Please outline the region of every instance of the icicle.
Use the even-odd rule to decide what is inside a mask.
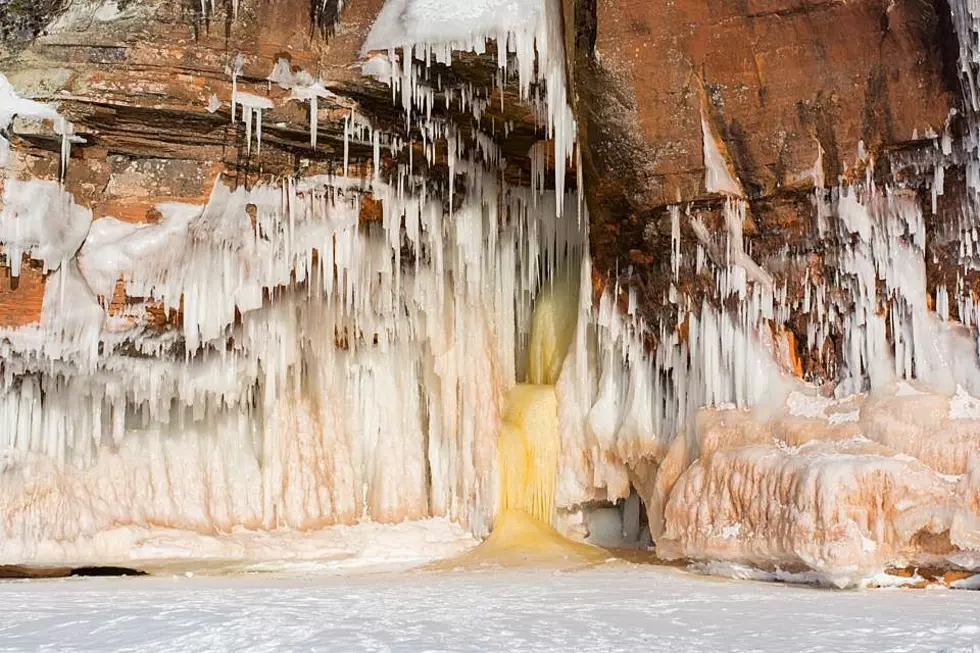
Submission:
[[[238,93],[237,78],[243,71],[244,63],[244,59],[242,55],[238,54],[230,67],[226,70],[232,77],[231,115],[231,121],[233,125],[236,120],[236,107],[238,103]]]
[[[349,146],[351,122],[351,117],[345,115],[344,122],[344,132],[343,155],[343,173],[345,177],[349,176],[348,170],[349,160]]]
[[[257,143],[257,148],[259,152],[261,151],[262,129],[262,110],[274,108],[271,100],[247,93],[241,92],[237,94],[237,101],[242,107],[242,118],[246,128],[247,151],[250,155],[254,121]]]
[[[310,111],[310,144],[312,148],[316,149],[317,145],[318,125],[318,99],[316,96],[312,96],[309,101]]]
[[[672,244],[671,264],[674,280],[677,281],[679,277],[679,272],[681,259],[680,246],[680,206],[670,206],[669,211],[671,218],[671,246]]]

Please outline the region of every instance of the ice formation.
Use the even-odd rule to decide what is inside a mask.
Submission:
[[[531,328],[527,350],[526,383],[519,383],[510,390],[505,401],[497,444],[497,465],[499,477],[497,515],[519,510],[543,525],[551,527],[555,514],[555,492],[561,446],[558,416],[558,399],[555,386],[569,349],[577,318],[575,307],[577,295],[573,277],[559,279],[539,294],[531,320]]]
[[[595,535],[617,529],[639,541],[641,498],[660,554],[814,570],[838,585],[900,562],[980,568],[980,371],[976,350],[980,305],[963,281],[930,290],[926,277],[926,223],[913,189],[874,180],[872,163],[860,152],[852,175],[827,188],[819,158],[812,173],[815,230],[841,244],[832,279],[805,272],[803,297],[791,300],[786,279],[750,251],[744,231],[749,206],[705,112],[701,114],[706,191],[722,196],[715,215],[694,206],[670,206],[670,321],[644,323],[633,291],[610,283],[595,299],[581,187],[566,193],[566,164],[575,162],[575,122],[567,100],[560,7],[556,0],[387,0],[365,43],[362,73],[387,83],[428,163],[444,155],[450,173],[444,189],[419,174],[413,147],[352,110],[344,117],[344,176],[295,176],[239,188],[218,177],[205,206],[166,201],[153,225],[92,216],[59,182],[5,178],[0,243],[13,277],[29,257],[47,272],[41,323],[0,331],[0,561],[88,562],[125,557],[134,533],[177,532],[229,542],[243,533],[313,531],[359,523],[448,518],[486,536],[496,516],[520,511],[570,531],[576,519]],[[545,189],[546,145],[531,147],[529,187],[502,181],[503,157],[481,118],[495,89],[443,88],[432,64],[451,64],[454,51],[488,52],[488,40],[496,41],[498,86],[513,81],[554,147],[554,190]],[[844,342],[834,393],[802,382],[785,326],[791,315],[806,315],[806,349],[819,351],[836,333]],[[273,100],[238,88],[245,61],[240,54],[230,61],[231,98],[210,97],[208,112],[229,101],[232,121],[244,122],[246,153],[261,152],[263,112],[275,108]],[[310,145],[317,146],[320,102],[333,99],[321,80],[279,58],[263,80],[309,107]],[[14,115],[41,120],[62,136],[63,169],[74,132],[52,107],[24,99],[0,76],[0,132],[7,133]],[[933,193],[942,193],[944,156],[970,156],[972,204],[958,229],[973,235],[980,173],[980,121],[972,113],[965,152],[953,151],[948,133],[938,137]],[[954,3],[967,98],[975,98],[975,17]],[[372,146],[371,172],[365,179],[348,175],[351,142]],[[438,101],[473,116],[467,132],[431,112]],[[680,293],[680,276],[690,273],[712,280],[705,295]],[[539,527],[505,520],[497,526],[519,539]],[[406,160],[384,171],[381,154],[406,152]],[[361,220],[366,202],[381,206],[380,221]],[[974,245],[964,245],[960,263],[972,265]],[[0,162],[8,163],[10,143],[2,136]]]
[[[745,204],[735,197],[721,207],[725,233],[711,234],[697,214],[687,216],[697,241],[693,265],[714,268],[715,300],[692,306],[685,297],[664,298],[680,305],[676,328],[660,324],[658,347],[651,353],[639,341],[647,326],[636,316],[616,310],[613,301],[620,289],[607,289],[593,314],[587,262],[583,274],[578,331],[558,385],[562,446],[557,503],[568,511],[595,501],[623,501],[636,489],[645,502],[651,532],[661,556],[718,559],[770,568],[815,570],[827,584],[849,585],[888,566],[929,565],[975,568],[980,531],[975,470],[980,458],[976,333],[942,318],[926,303],[923,218],[910,194],[892,188],[881,190],[870,182],[834,190],[827,208],[847,235],[838,283],[848,288],[856,306],[841,306],[829,298],[825,280],[809,280],[802,307],[788,304],[786,291],[745,251],[741,229]],[[772,324],[783,324],[791,308],[809,314],[808,348],[818,350],[833,329],[848,335],[835,399],[798,379]],[[680,223],[684,213],[674,208],[670,221]],[[673,268],[681,254],[675,244]]]
[[[407,168],[383,182],[377,163],[382,134],[352,113],[346,135],[375,141],[374,178],[300,177],[234,189],[218,178],[205,207],[173,202],[158,205],[159,222],[135,225],[107,217],[94,220],[55,182],[7,182],[0,232],[5,255],[14,267],[24,254],[40,260],[53,273],[47,280],[41,324],[4,330],[0,435],[0,560],[55,560],[62,555],[97,560],[105,544],[82,546],[118,529],[171,529],[221,535],[240,529],[314,529],[363,521],[393,522],[443,515],[485,534],[495,510],[494,456],[504,394],[517,378],[530,327],[532,301],[551,272],[581,258],[585,237],[575,220],[576,198],[508,186],[500,180],[489,139],[478,140],[478,150],[466,150],[449,124],[407,113],[422,124],[431,158],[438,139],[449,143],[452,175],[450,204]],[[547,72],[561,55],[547,49],[537,3],[526,3],[526,29],[489,34],[524,48],[501,61],[502,76],[515,59],[522,74],[531,75],[536,57]],[[244,64],[241,55],[227,69],[233,81],[231,111],[246,124],[246,148],[261,148],[263,114],[272,101],[237,88]],[[311,102],[311,143],[316,140],[316,99],[330,96],[319,83],[279,62],[268,79],[292,91],[291,99]],[[364,225],[358,216],[365,194],[384,207],[381,222]],[[121,313],[109,311],[110,300],[120,291],[131,299]],[[156,310],[170,326],[156,329],[140,318]],[[521,80],[529,94],[533,76]]]

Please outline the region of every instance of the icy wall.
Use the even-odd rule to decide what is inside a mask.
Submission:
[[[688,79],[675,114],[686,140],[668,145],[640,112],[595,111],[581,84],[600,82],[584,73],[579,48],[605,42],[590,36],[564,2],[388,0],[376,14],[348,5],[324,51],[261,49],[208,55],[208,79],[152,80],[139,92],[179,97],[154,124],[161,136],[147,139],[133,116],[116,107],[121,81],[19,71],[0,83],[0,149],[5,165],[0,233],[10,286],[43,278],[43,301],[35,317],[4,328],[0,430],[0,559],[12,562],[126,558],[133,536],[106,539],[107,532],[173,529],[209,535],[448,517],[483,536],[496,510],[495,462],[505,394],[519,383],[555,383],[560,440],[555,523],[569,533],[597,531],[600,512],[633,541],[640,537],[640,500],[661,555],[811,568],[838,585],[885,567],[924,564],[975,569],[980,545],[980,425],[975,274],[975,173],[964,174],[969,193],[953,193],[960,172],[977,166],[975,111],[929,111],[910,148],[888,151],[869,141],[844,152],[818,128],[807,149],[784,153],[795,166],[766,190],[746,165],[742,144],[717,116],[724,106],[708,65]],[[554,292],[568,271],[579,276],[577,307],[563,307],[551,335],[570,351],[563,365],[528,361],[535,300]],[[108,172],[103,193],[125,184],[141,193],[116,204],[90,200],[100,174],[98,149],[152,148],[173,187],[143,188],[148,163]],[[960,34],[964,103],[972,102],[976,33],[956,5],[948,17]],[[644,195],[611,179],[602,158],[613,148],[636,164]],[[793,194],[782,206],[805,237],[767,225],[772,192]],[[229,11],[232,32],[262,23],[263,2],[242,2]],[[101,99],[97,110],[43,100],[60,84]],[[194,191],[168,157],[186,157],[206,186]],[[166,117],[188,120],[206,146],[192,149]],[[196,14],[202,39],[216,11],[205,4]],[[628,142],[614,139],[603,120],[634,132]],[[358,63],[326,69],[326,52]],[[593,22],[616,11],[600,1]],[[839,110],[860,112],[847,96]]]
[[[875,15],[871,1],[803,18],[802,45],[786,48],[771,30],[723,18],[728,5],[690,25],[671,8],[599,4],[576,18],[578,116],[589,123],[582,145],[595,271],[585,276],[602,290],[597,311],[585,292],[576,346],[559,382],[564,444],[558,502],[568,506],[642,496],[661,556],[718,558],[772,567],[816,569],[826,582],[843,586],[884,567],[922,564],[976,568],[979,527],[975,487],[980,440],[976,415],[963,409],[978,389],[974,238],[975,194],[969,171],[975,164],[973,112],[935,111],[915,94],[946,83],[937,65],[933,81],[917,77],[944,48],[927,49],[920,70],[906,75],[901,57],[888,63],[896,72],[889,83],[834,100],[835,122],[828,126],[819,115],[843,72],[865,60],[858,46],[848,49],[825,79],[820,62],[799,56],[812,42],[815,55],[847,36],[831,25],[846,18],[856,26]],[[887,49],[923,29],[897,5],[888,5]],[[675,75],[678,50],[702,59],[685,81],[641,74],[658,63]],[[729,50],[700,50],[699,35],[710,43],[738,30],[750,32]],[[976,32],[961,35],[967,100]],[[779,110],[796,89],[817,91],[795,115]],[[628,25],[662,48],[638,49],[615,31]],[[847,106],[864,98],[863,142],[854,132]],[[757,161],[775,141],[782,148],[769,168]],[[887,133],[906,121],[922,129],[903,136]],[[659,92],[673,84],[685,92],[661,101]],[[956,6],[938,25],[963,19]],[[742,119],[753,122],[759,133],[744,133]],[[913,100],[888,84],[906,85]],[[783,58],[783,67],[772,67],[775,51]],[[967,187],[946,183],[947,173]],[[701,166],[684,165],[697,155]],[[851,137],[853,150],[839,150]]]
[[[562,191],[564,166],[557,166],[557,191],[545,189],[541,169],[532,188],[513,186],[501,178],[501,156],[491,136],[432,115],[435,100],[456,104],[478,122],[488,100],[459,84],[441,89],[432,65],[449,63],[453,49],[484,51],[488,37],[499,41],[498,83],[515,85],[568,158],[575,126],[563,97],[562,65],[543,7],[533,2],[505,15],[492,3],[456,15],[440,11],[439,39],[411,48],[404,36],[431,12],[416,17],[393,5],[382,11],[364,45],[365,72],[380,77],[399,99],[412,139],[421,139],[419,166],[448,162],[448,185],[427,180],[413,160],[416,149],[351,108],[343,117],[343,174],[349,171],[348,150],[366,143],[374,155],[367,178],[332,174],[284,177],[246,186],[218,177],[204,206],[177,201],[158,203],[155,223],[133,223],[110,216],[95,218],[58,181],[20,180],[15,172],[6,177],[0,237],[13,281],[20,277],[22,256],[40,261],[47,276],[39,322],[4,330],[0,498],[0,558],[21,561],[125,555],[126,542],[96,544],[98,534],[118,527],[179,529],[204,533],[228,533],[235,529],[313,529],[362,521],[392,522],[442,515],[486,534],[495,508],[494,459],[502,393],[518,378],[536,290],[555,271],[582,260],[585,233],[580,204]],[[243,57],[229,61],[230,97],[211,96],[206,111],[226,110],[243,128],[245,156],[263,151],[263,115],[274,109],[274,100],[242,87]],[[289,93],[281,101],[308,105],[310,147],[317,147],[318,103],[335,97],[320,80],[279,57],[266,81]],[[51,121],[64,142],[61,176],[70,164],[71,127],[50,105],[23,99],[3,77],[3,127],[14,117]],[[406,161],[382,177],[381,150],[409,153]],[[112,311],[117,296],[140,298]],[[370,207],[380,207],[378,218],[362,219]],[[155,314],[170,328],[153,328]]]

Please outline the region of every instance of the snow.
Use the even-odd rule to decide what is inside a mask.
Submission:
[[[950,402],[949,413],[949,418],[955,420],[971,419],[972,420],[980,419],[980,399],[971,396],[959,385],[955,394]]]
[[[33,179],[28,181],[9,179],[4,186],[3,203],[0,212],[0,245],[9,262],[12,277],[19,277],[23,254],[28,254],[33,258],[43,262],[45,271],[56,270],[77,252],[87,235],[92,219],[92,211],[76,204],[73,197],[56,182]]]
[[[29,117],[54,121],[60,117],[55,108],[50,105],[27,99],[21,98],[9,81],[4,75],[0,74],[0,130],[5,130],[9,128],[14,116]]]
[[[70,147],[72,142],[85,142],[79,137],[75,136],[73,124],[62,117],[53,106],[28,99],[22,98],[4,75],[0,72],[0,171],[9,165],[10,143],[3,134],[9,129],[15,116],[32,119],[54,121],[54,130],[62,137],[61,174],[61,178],[65,175],[70,154]]]
[[[199,533],[177,528],[157,527],[118,526],[68,542],[49,542],[35,551],[31,559],[34,565],[59,565],[70,559],[76,564],[105,564],[132,567],[152,573],[247,573],[259,571],[309,569],[334,573],[350,573],[373,569],[403,569],[462,554],[477,544],[471,533],[443,517],[388,524],[365,521],[351,525],[338,525],[307,531],[283,528],[270,531],[235,527],[221,533]],[[9,553],[17,544],[9,542],[2,548]]]
[[[471,42],[475,39],[492,38],[503,40],[508,33],[522,32],[534,27],[540,19],[544,3],[539,0],[468,0],[464,2],[446,2],[442,0],[388,0],[373,24],[371,31],[363,46],[364,52],[409,46],[422,43],[442,43],[461,44]]]
[[[186,576],[63,580],[0,583],[5,618],[0,625],[0,647],[9,650],[191,652],[225,650],[284,651],[519,651],[536,652],[579,651],[586,653],[697,651],[701,653],[821,653],[978,653],[976,595],[968,592],[895,590],[838,592],[700,577],[675,570],[617,563],[571,572],[518,569],[488,569],[484,571],[383,573],[343,577],[318,574],[316,568],[302,568],[286,573],[222,577]]]
[[[977,574],[970,577],[952,582],[950,586],[956,589],[971,590],[980,590],[980,574]]]
[[[55,121],[61,119],[55,108],[50,105],[22,98],[4,75],[0,73],[0,132],[7,132],[15,116]],[[0,143],[0,168],[7,167],[9,152],[9,142],[4,138]]]

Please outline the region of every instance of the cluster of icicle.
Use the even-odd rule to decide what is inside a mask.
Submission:
[[[156,524],[197,529],[228,529],[235,525],[312,527],[367,517],[392,521],[445,513],[482,530],[492,511],[493,493],[484,470],[492,467],[500,388],[512,384],[545,249],[560,259],[581,249],[578,232],[557,229],[553,197],[538,198],[535,210],[526,190],[505,188],[475,165],[468,176],[467,200],[448,220],[440,199],[374,184],[371,190],[384,206],[384,221],[366,230],[358,225],[359,183],[324,179],[287,180],[280,186],[230,191],[219,181],[206,208],[164,204],[159,225],[131,225],[106,217],[93,222],[78,253],[48,280],[41,325],[4,334],[4,391],[0,398],[4,460],[0,487],[5,539],[69,539],[117,523]],[[128,295],[183,308],[181,330],[156,336],[136,320],[113,324],[103,309],[120,277]],[[134,343],[145,357],[113,352],[113,344]],[[186,352],[174,360],[165,354],[175,346]],[[401,261],[404,237],[412,260]],[[245,207],[255,206],[254,227]]]
[[[677,324],[657,325],[660,342],[653,353],[642,345],[643,325],[631,296],[624,315],[614,305],[619,289],[606,290],[593,314],[588,263],[583,267],[579,326],[558,385],[562,452],[556,503],[570,512],[589,502],[626,500],[635,490],[644,500],[660,556],[723,559],[769,567],[814,569],[820,581],[846,587],[889,566],[928,564],[980,569],[980,401],[974,400],[980,376],[974,331],[949,322],[926,305],[922,223],[917,203],[899,190],[860,186],[835,189],[829,211],[850,240],[840,255],[838,278],[813,280],[803,298],[793,303],[744,253],[741,237],[744,204],[734,197],[723,206],[727,231],[712,237],[696,215],[672,209],[674,223],[687,218],[697,238],[693,266],[711,266],[716,282],[714,297],[695,307],[671,292],[680,309]],[[830,332],[847,334],[837,398],[796,378],[786,344],[769,325],[785,321],[790,311],[808,313],[810,345],[818,349]],[[825,283],[846,289],[832,295]]]
[[[567,511],[594,500],[626,499],[634,489],[646,502],[652,534],[664,555],[709,556],[765,564],[806,565],[837,581],[903,560],[977,567],[980,547],[980,410],[969,395],[980,393],[974,327],[980,310],[962,288],[942,290],[932,311],[926,300],[924,218],[914,196],[900,187],[877,188],[872,179],[826,190],[818,164],[814,173],[817,228],[842,243],[836,278],[805,277],[804,297],[790,304],[786,285],[769,274],[777,262],[754,260],[742,234],[747,204],[703,119],[707,190],[728,195],[721,211],[725,228],[714,234],[695,210],[671,208],[673,282],[664,300],[677,306],[677,323],[644,324],[632,290],[621,314],[618,287],[610,286],[594,308],[581,198],[565,197],[564,163],[572,159],[575,126],[566,100],[558,2],[523,2],[515,15],[502,12],[499,0],[446,4],[439,17],[424,13],[432,3],[388,0],[366,45],[366,73],[388,82],[430,164],[445,142],[451,175],[445,198],[416,176],[412,157],[389,184],[380,181],[380,148],[414,150],[351,112],[344,140],[372,144],[374,178],[360,181],[344,178],[312,177],[231,190],[219,179],[206,207],[162,203],[159,224],[134,225],[90,215],[54,182],[6,180],[0,235],[8,260],[27,251],[50,271],[40,325],[5,332],[0,339],[0,560],[54,561],[67,555],[60,543],[83,541],[116,526],[158,526],[219,533],[238,527],[310,529],[367,519],[390,521],[445,514],[484,534],[494,511],[493,465],[504,391],[520,381],[533,299],[558,271],[581,259],[577,326],[557,386],[561,449],[555,503]],[[491,138],[498,126],[484,119],[490,89],[444,87],[433,62],[451,63],[453,50],[484,51],[488,36],[498,42],[498,87],[513,75],[555,144],[555,192],[544,191],[545,148],[532,150],[532,188],[512,188],[499,179],[504,163]],[[794,378],[787,344],[772,327],[807,312],[807,348],[817,350],[836,332],[846,336],[837,398],[824,397]],[[310,144],[316,145],[318,101],[330,98],[321,81],[278,62],[268,79],[310,106]],[[260,148],[266,98],[237,91],[241,60],[231,63],[233,118],[245,121],[249,147]],[[432,117],[433,102],[439,97],[473,117],[471,150],[453,123]],[[676,290],[681,273],[712,273],[714,293],[696,302]],[[152,306],[180,310],[180,328],[156,332],[141,317]],[[127,296],[145,300],[109,317],[106,307],[121,278]],[[360,205],[367,192],[383,206],[381,221],[360,224]],[[914,377],[947,394],[931,394],[902,380]],[[683,251],[681,233],[694,233],[693,251]],[[659,344],[652,352],[642,343],[650,331]],[[946,319],[957,302],[962,324]],[[947,133],[936,147],[950,155]]]
[[[391,85],[393,100],[400,101],[405,113],[406,125],[420,132],[428,157],[436,140],[445,138],[450,141],[449,164],[452,172],[456,155],[452,143],[457,140],[451,126],[431,118],[438,93],[442,94],[447,110],[457,102],[460,111],[470,113],[474,121],[474,139],[486,162],[493,166],[503,163],[491,137],[498,128],[506,133],[512,127],[507,124],[498,126],[491,120],[489,135],[481,128],[491,89],[474,89],[470,84],[455,90],[444,86],[434,64],[452,65],[453,52],[486,53],[488,41],[495,42],[498,67],[496,83],[499,100],[503,107],[505,82],[516,74],[520,100],[532,104],[538,121],[546,127],[546,137],[554,141],[555,161],[555,189],[559,197],[564,197],[566,164],[573,162],[576,128],[566,91],[561,8],[554,0],[521,3],[517,12],[513,4],[497,0],[479,0],[473,3],[450,3],[434,16],[426,3],[416,3],[411,0],[392,0],[385,5],[363,47],[364,54],[370,56],[362,71]],[[532,156],[534,188],[543,193],[543,158]],[[556,203],[555,210],[563,211],[563,203]]]
[[[581,260],[585,235],[575,219],[577,200],[554,192],[509,186],[499,179],[499,160],[485,135],[468,151],[450,123],[413,116],[433,158],[437,140],[448,142],[453,200],[448,203],[407,165],[388,184],[380,179],[378,160],[383,138],[393,150],[404,146],[352,113],[344,136],[374,141],[374,178],[306,177],[232,190],[219,178],[205,207],[164,202],[157,224],[129,224],[110,217],[95,219],[56,182],[6,180],[0,232],[8,261],[28,252],[53,272],[47,279],[41,323],[2,332],[0,398],[0,560],[52,561],[87,549],[82,543],[115,526],[164,527],[220,534],[238,527],[310,529],[362,520],[391,521],[445,515],[485,534],[494,511],[493,464],[503,390],[515,384],[537,289],[568,260]],[[516,60],[523,75],[537,67],[553,76],[556,57],[538,30],[500,35],[503,41],[522,44],[501,74]],[[318,99],[328,96],[321,83],[279,62],[268,81],[293,90],[289,100],[308,101],[314,118]],[[270,101],[234,89],[230,104],[246,123],[249,143],[261,147],[261,116]],[[157,330],[143,319],[151,307],[181,318],[178,328]],[[360,206],[367,193],[383,207],[380,221],[360,223]],[[119,284],[131,300],[121,312],[107,310]],[[567,136],[575,130],[565,106],[561,126]],[[228,69],[234,80],[243,66],[238,58]],[[214,111],[223,101],[213,97],[207,110]]]
[[[644,324],[629,290],[624,315],[616,308],[621,289],[608,288],[593,314],[589,269],[583,269],[578,333],[558,387],[563,445],[557,504],[570,510],[591,501],[627,499],[634,488],[644,500],[660,556],[721,558],[758,565],[814,569],[822,582],[845,586],[889,566],[932,564],[980,570],[980,411],[973,408],[980,393],[977,301],[965,283],[976,241],[973,203],[965,207],[959,233],[963,270],[955,289],[937,288],[933,307],[926,278],[926,222],[915,189],[874,183],[872,161],[860,150],[854,166],[867,171],[866,178],[826,189],[818,160],[813,172],[815,228],[821,238],[838,243],[821,275],[793,263],[790,251],[757,263],[746,249],[742,231],[747,205],[705,122],[705,188],[727,196],[721,210],[724,229],[713,234],[696,210],[671,207],[671,274],[710,272],[715,281],[711,294],[695,304],[672,284],[663,301],[677,305],[677,323]],[[833,394],[799,380],[791,345],[778,327],[800,313],[807,316],[805,349],[821,352],[831,338],[843,334],[843,353]],[[942,191],[943,168],[955,154],[948,129],[936,142],[933,208]],[[787,272],[803,278],[803,296],[789,300]],[[682,251],[682,226],[695,237],[693,251]],[[658,336],[655,352],[641,345],[644,332]],[[775,280],[768,269],[781,270],[783,282]],[[961,321],[949,319],[954,301]]]

